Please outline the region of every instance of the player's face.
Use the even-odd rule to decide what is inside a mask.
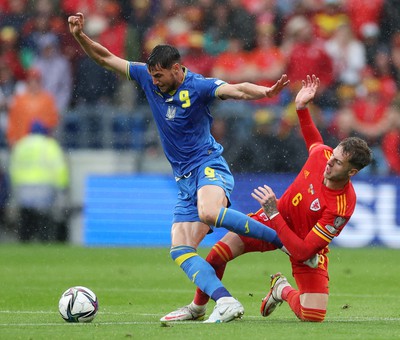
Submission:
[[[177,73],[176,68],[178,64],[174,64],[170,69],[166,69],[159,66],[149,69],[149,72],[152,78],[154,84],[159,88],[161,92],[166,93],[176,90],[179,85],[177,81]]]
[[[341,146],[337,146],[333,151],[332,155],[328,161],[324,172],[324,176],[328,181],[342,183],[346,183],[351,176],[354,170],[348,159],[348,155],[344,154]]]

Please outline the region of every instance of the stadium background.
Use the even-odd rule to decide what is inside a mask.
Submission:
[[[71,172],[68,221],[69,241],[74,244],[97,245],[167,246],[175,189],[169,166],[162,153],[154,125],[143,96],[133,85],[102,70],[85,58],[67,31],[66,17],[80,9],[86,13],[89,32],[118,55],[133,60],[144,60],[153,44],[166,42],[178,45],[189,69],[230,81],[253,80],[240,68],[254,59],[259,36],[272,38],[272,46],[263,56],[284,56],[253,66],[260,73],[287,72],[292,81],[301,72],[313,72],[320,76],[331,67],[331,79],[311,111],[328,144],[334,144],[347,134],[358,134],[370,139],[377,160],[354,181],[359,199],[356,213],[338,241],[338,246],[359,247],[375,244],[400,248],[400,197],[399,170],[396,165],[400,156],[399,144],[387,144],[387,135],[399,135],[400,26],[400,10],[394,1],[369,0],[367,7],[363,1],[316,0],[312,1],[145,1],[101,1],[1,0],[0,7],[1,68],[12,70],[13,91],[6,94],[4,77],[0,81],[0,88],[6,100],[2,102],[0,115],[0,166],[7,171],[10,148],[6,135],[9,100],[23,87],[26,71],[40,54],[40,43],[56,36],[55,45],[64,61],[68,62],[71,82],[64,92],[53,94],[58,104],[67,95],[67,103],[59,105],[59,122],[53,133],[65,150]],[[213,109],[215,120],[214,136],[226,147],[225,155],[237,178],[233,204],[241,211],[257,210],[248,193],[261,182],[275,185],[278,193],[287,185],[304,160],[305,152],[293,115],[292,99],[297,87],[294,80],[290,89],[273,101],[253,103],[217,103]],[[318,60],[303,62],[307,69],[292,70],[290,48],[295,46],[298,32],[307,26],[300,18],[305,18],[313,24],[312,40],[306,49],[310,51],[320,51],[330,44],[338,49],[336,31],[351,22],[351,44],[360,47],[363,62],[353,70],[349,54],[340,59],[335,53],[330,54],[331,66],[323,68]],[[369,124],[363,132],[342,124],[345,109],[353,108],[348,104],[359,99],[366,105],[366,98],[376,98],[386,112],[373,118],[357,117]],[[0,242],[16,241],[13,229],[6,225],[1,227]],[[381,123],[386,126],[377,138],[370,137],[367,132]],[[222,235],[218,232],[206,239],[203,245],[209,245]],[[229,60],[238,60],[224,68],[224,52]],[[266,85],[278,77],[272,78],[256,79]],[[66,84],[67,74],[59,76]],[[127,187],[131,195],[132,200],[127,200]],[[284,155],[276,153],[287,150]]]

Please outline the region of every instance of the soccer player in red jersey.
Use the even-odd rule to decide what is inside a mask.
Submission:
[[[324,144],[321,136],[315,125],[307,108],[307,104],[313,99],[320,83],[319,78],[313,75],[302,82],[302,89],[298,92],[295,102],[301,128],[309,154],[307,161],[293,183],[289,186],[280,199],[276,199],[273,191],[268,185],[260,186],[253,191],[252,196],[261,204],[261,209],[251,217],[274,229],[290,253],[292,272],[298,288],[293,288],[280,272],[272,276],[270,291],[262,301],[261,314],[268,317],[280,303],[286,301],[297,317],[303,321],[323,322],[326,314],[328,299],[328,246],[334,237],[338,236],[351,217],[356,204],[356,195],[350,179],[371,162],[372,153],[366,142],[359,138],[354,137],[346,138],[334,149]],[[206,259],[214,268],[218,277],[222,278],[227,262],[245,253],[252,252],[262,252],[277,249],[270,243],[229,232],[218,242],[213,247]],[[171,313],[176,313],[183,310],[196,313],[201,309],[204,313],[209,297],[198,289],[191,304]],[[311,258],[317,253],[317,263],[311,264],[307,260]],[[190,315],[182,314],[181,320],[190,320]]]

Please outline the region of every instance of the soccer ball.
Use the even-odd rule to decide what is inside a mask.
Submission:
[[[97,314],[98,308],[98,301],[96,296],[94,292],[87,288],[82,286],[76,286],[68,289],[63,293],[59,301],[59,311],[63,319],[68,322],[80,323],[85,322],[91,322]]]

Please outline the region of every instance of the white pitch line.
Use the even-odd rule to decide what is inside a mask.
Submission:
[[[354,317],[350,318],[328,318],[325,322],[326,324],[337,323],[367,322],[392,322],[396,323],[400,322],[400,317],[393,318],[365,317]],[[0,323],[0,327],[34,327],[41,326],[45,327],[52,326],[50,327],[58,326],[65,327],[65,326],[72,327],[70,326],[76,327],[84,325],[89,326],[89,324],[81,323],[74,323],[60,322],[58,323],[50,322],[48,323]],[[157,321],[133,321],[119,322],[94,322],[91,324],[98,325],[110,326],[115,325],[160,325],[161,327],[161,322]],[[202,324],[202,322],[196,321],[187,321],[183,322],[172,322],[169,324],[177,325],[198,324]],[[246,316],[245,319],[256,320],[261,320],[261,317],[257,316]],[[159,315],[151,314],[135,314],[141,316],[155,316],[159,317]],[[245,320],[238,320],[237,322],[245,322]],[[273,320],[276,321],[285,321],[289,319],[283,320]]]
[[[57,311],[24,311],[4,310],[0,310],[0,314],[57,314],[58,316],[59,312]],[[112,312],[107,312],[102,310],[101,313],[101,314],[106,315],[132,315],[132,313],[126,312],[122,313]],[[136,314],[139,315],[141,315],[145,316],[150,314]]]
[[[67,326],[72,327],[70,326],[76,327],[84,325],[88,326],[90,324],[80,323],[69,323],[66,322],[62,323],[12,323],[4,324],[0,323],[0,327],[18,327],[25,326],[23,327],[38,326],[60,326],[64,327]],[[159,322],[136,322],[132,321],[134,322],[95,322],[92,324],[101,325],[136,325],[153,325],[162,324]],[[191,322],[194,323],[196,322]]]

